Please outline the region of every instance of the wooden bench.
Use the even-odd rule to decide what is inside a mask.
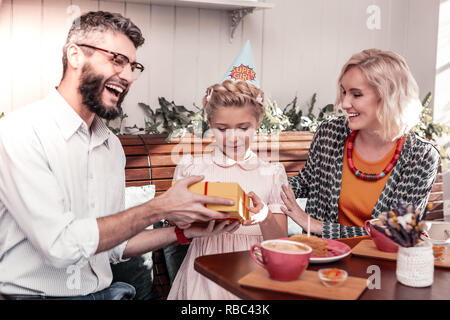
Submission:
[[[183,138],[173,140],[168,144],[165,139],[167,135],[118,135],[126,155],[126,186],[139,186],[154,184],[156,189],[156,196],[160,195],[170,187],[176,165],[183,154],[199,155],[213,150],[212,144],[213,140],[208,138],[202,139],[188,135]],[[309,147],[312,140],[313,134],[308,132],[281,132],[278,138],[268,139],[258,136],[251,148],[261,157],[269,161],[277,161],[283,164],[286,170],[288,177],[296,175],[306,162]],[[162,298],[165,299],[170,289],[170,283],[162,250],[155,250],[153,254],[154,270],[154,284]],[[429,200],[432,207],[428,214],[427,219],[443,219],[443,181],[440,167]]]

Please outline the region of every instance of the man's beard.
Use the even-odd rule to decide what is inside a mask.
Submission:
[[[80,85],[78,89],[82,97],[82,102],[89,110],[105,120],[115,120],[122,112],[121,104],[129,90],[124,91],[120,96],[115,106],[105,106],[102,100],[102,94],[106,84],[109,79],[105,79],[101,74],[96,74],[90,64],[83,65],[80,83]]]

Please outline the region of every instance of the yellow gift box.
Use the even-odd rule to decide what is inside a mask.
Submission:
[[[188,190],[194,193],[205,195],[230,199],[234,201],[234,205],[230,206],[210,204],[204,204],[209,209],[230,214],[229,218],[218,220],[237,220],[243,222],[250,219],[250,215],[248,209],[250,202],[249,198],[244,191],[239,185],[238,183],[210,182],[199,182],[190,186]]]

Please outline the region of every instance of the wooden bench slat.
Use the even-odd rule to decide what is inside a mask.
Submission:
[[[131,169],[127,169],[125,173],[126,181],[141,180],[150,180],[150,169],[148,168],[135,168]]]
[[[282,132],[278,135],[269,135],[266,137],[261,135],[257,135],[253,141],[311,141],[314,133],[302,131],[298,131],[296,132]],[[214,137],[209,136],[203,138],[197,137],[191,134],[186,134],[185,137],[172,139],[170,143],[197,143],[201,142],[210,143],[215,141]],[[144,135],[143,138],[146,143],[151,144],[155,143],[156,140],[158,144],[163,142],[161,138],[165,139],[165,136],[155,137],[149,136]]]
[[[291,177],[292,177],[298,174],[298,172],[296,171],[294,172],[286,172],[288,178]]]
[[[146,144],[167,144],[166,139],[168,135],[166,134],[142,134],[144,135],[140,135],[140,136]]]
[[[153,168],[152,171],[152,179],[161,179],[166,178],[172,179],[174,174],[175,168],[176,167],[162,167],[158,168]]]
[[[303,168],[306,163],[306,161],[282,161],[281,164],[283,164],[286,172],[294,172],[297,174]]]
[[[144,144],[140,137],[137,135],[120,135],[119,137],[120,143],[121,141],[122,146],[137,145],[142,145]]]
[[[172,166],[176,166],[175,160],[177,162],[181,160],[181,156],[163,155],[152,155],[150,159],[152,167]]]
[[[137,186],[135,187],[150,185],[152,181],[148,180],[141,181],[143,180],[139,181],[126,181],[126,187],[132,187]]]
[[[432,187],[431,192],[442,192],[443,190],[443,183],[435,183]]]
[[[166,144],[162,145],[154,144],[150,144],[146,145],[147,148],[150,155],[159,154],[166,154],[177,153],[175,154],[196,153],[204,152],[208,153],[214,150],[214,145],[210,144],[189,144],[181,143],[179,144]],[[267,143],[266,142],[255,144],[257,143],[252,144],[251,148],[254,152],[263,151],[271,152],[276,151],[282,152],[287,151],[294,151],[303,150],[307,152],[309,150],[310,142],[299,142],[297,141],[295,142]],[[128,148],[135,147],[137,146],[126,146]]]
[[[443,202],[438,201],[436,202],[428,202],[429,205],[431,205],[431,209],[429,209],[430,212],[443,210]]]
[[[442,220],[444,218],[444,214],[443,211],[438,212],[428,213],[426,217],[426,220]]]
[[[293,150],[291,151],[281,152],[278,154],[271,154],[269,157],[270,161],[290,161],[294,160],[296,161],[301,160],[306,161],[308,156],[308,151],[306,150]]]
[[[431,193],[429,198],[428,201],[428,202],[443,201],[443,192],[434,192],[436,193]]]
[[[267,161],[274,162],[282,162],[289,161],[293,162],[297,161],[302,162],[306,161],[307,157],[307,151],[292,151],[290,152],[272,153],[268,153],[258,154],[261,158]],[[150,155],[150,159],[152,167],[160,167],[175,166],[182,159],[182,154],[176,154],[172,155],[168,154],[156,154],[154,155]],[[128,150],[130,153],[130,155],[139,155],[139,150]],[[140,160],[135,158],[133,161],[144,161],[142,157]],[[141,162],[139,163],[145,163]]]
[[[206,144],[190,145],[192,144],[178,144],[174,145],[172,144],[162,145],[158,145],[147,145],[150,155],[165,154],[169,154],[174,153],[179,154],[183,154],[197,152],[195,153],[204,152],[208,153],[213,151],[213,147]]]
[[[123,148],[126,156],[135,155],[148,155],[148,153],[144,145],[136,145],[128,146],[124,145]]]
[[[127,167],[126,172],[126,180],[145,180],[150,179],[150,169],[148,166],[146,167],[135,166],[137,167]],[[175,170],[175,166],[170,166],[166,167],[153,167],[151,171],[152,179],[157,179],[172,178]],[[303,163],[291,162],[281,162],[285,167],[286,172],[291,176],[298,174],[298,172],[304,165],[304,161]]]
[[[428,210],[427,213],[426,219],[429,220],[441,219],[444,217],[443,202],[444,201],[438,201],[436,202],[428,202],[428,205],[431,205],[431,209]]]
[[[268,142],[252,143],[251,147],[253,151],[254,150],[265,150],[263,149],[272,150],[280,150],[284,151],[291,150],[309,150],[309,149],[311,142],[309,141],[292,141],[288,142],[282,142],[272,143]]]
[[[152,184],[156,185],[155,186],[155,191],[163,191],[167,190],[171,187],[172,183],[172,179],[159,179],[157,180],[152,180]]]
[[[126,159],[126,165],[125,169],[138,168],[145,167],[149,167],[149,160],[148,156],[144,155],[140,156],[127,156]]]

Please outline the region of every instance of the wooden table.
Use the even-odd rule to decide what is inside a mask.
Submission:
[[[434,282],[432,286],[424,288],[414,288],[403,285],[396,280],[396,262],[378,259],[358,257],[350,255],[345,258],[336,262],[325,264],[310,264],[307,270],[317,270],[324,267],[336,267],[346,270],[350,276],[354,276],[368,279],[374,272],[368,272],[368,267],[374,265],[379,267],[381,271],[381,276],[380,289],[366,289],[360,297],[360,299],[367,300],[402,300],[406,299],[431,300],[446,300],[450,299],[450,269],[434,268]],[[195,270],[239,297],[248,300],[276,300],[305,299],[306,297],[266,290],[243,287],[238,284],[238,280],[259,266],[251,259],[249,251],[236,252],[203,256],[196,258],[194,266]],[[358,237],[360,238],[343,239],[339,240],[346,243],[351,247],[355,246],[358,242],[368,237]]]

